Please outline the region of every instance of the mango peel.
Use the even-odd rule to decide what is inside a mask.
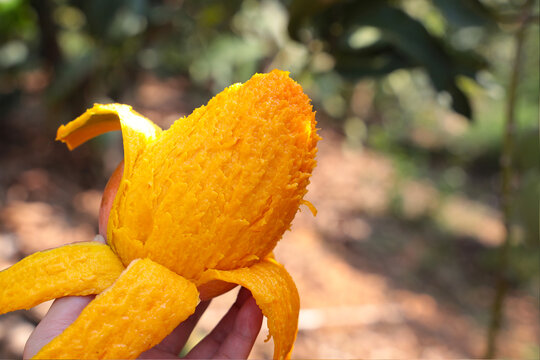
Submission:
[[[267,74],[257,74],[245,83],[230,86],[187,117],[178,120],[165,132],[126,104],[97,104],[75,120],[58,129],[57,139],[73,149],[90,139],[108,131],[122,130],[124,145],[124,163],[111,180],[112,188],[119,188],[115,196],[105,193],[102,206],[111,214],[99,223],[106,231],[108,246],[99,244],[71,245],[32,255],[0,273],[0,313],[26,308],[50,299],[66,295],[98,294],[73,324],[36,354],[35,358],[133,358],[158,343],[181,322],[193,313],[199,300],[216,296],[238,284],[249,289],[268,321],[269,331],[274,340],[274,359],[289,358],[298,329],[299,297],[295,284],[283,266],[273,258],[272,251],[290,225],[301,204],[314,166],[318,139],[314,112],[309,99],[286,72],[275,70]],[[72,270],[68,265],[76,257],[79,265]],[[24,284],[26,292],[16,287],[16,282]],[[38,268],[57,269],[49,273]]]

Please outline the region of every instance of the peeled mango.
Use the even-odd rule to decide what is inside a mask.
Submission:
[[[124,162],[113,175],[103,197],[100,225],[109,244],[83,243],[68,245],[32,255],[0,273],[0,313],[31,307],[41,302],[62,296],[97,294],[75,322],[36,354],[35,358],[133,358],[157,344],[193,313],[198,302],[221,294],[238,284],[249,289],[268,321],[269,332],[274,341],[274,359],[290,358],[298,327],[299,296],[294,282],[283,266],[274,259],[272,251],[290,225],[301,204],[305,204],[314,211],[313,206],[303,199],[314,166],[318,139],[314,113],[308,97],[286,72],[275,70],[266,74],[257,74],[245,83],[230,86],[188,116],[177,120],[168,130],[163,130],[127,105],[118,104],[96,105],[68,124],[59,128],[57,138],[73,149],[90,139],[108,131],[121,130],[124,144]]]

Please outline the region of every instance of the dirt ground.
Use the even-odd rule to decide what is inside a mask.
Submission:
[[[302,301],[298,336],[292,358],[357,358],[380,359],[429,358],[479,358],[484,352],[486,330],[492,294],[493,275],[482,271],[478,264],[485,251],[489,251],[502,241],[504,231],[497,211],[488,204],[459,195],[447,196],[439,193],[428,179],[404,181],[398,177],[389,158],[372,150],[349,148],[340,133],[323,123],[317,169],[313,175],[307,198],[319,211],[315,218],[306,206],[298,213],[291,231],[287,232],[275,251],[277,259],[285,264],[297,284]],[[12,133],[2,136],[0,164],[0,269],[6,268],[22,257],[37,251],[76,241],[90,241],[96,232],[98,208],[105,178],[99,169],[105,168],[110,173],[121,156],[118,137],[107,138],[106,151],[102,162],[91,157],[92,144],[71,153],[54,142],[54,133],[39,130],[41,103],[30,97],[24,108],[12,114],[2,123]],[[505,303],[504,324],[499,343],[501,357],[538,359],[540,334],[538,298],[513,290]],[[184,84],[180,82],[162,82],[149,77],[128,99],[139,112],[168,126],[177,116],[190,111],[190,101],[183,92]],[[51,303],[46,303],[28,311],[18,311],[0,316],[0,358],[20,358],[26,340]],[[188,344],[193,345],[216,323],[233,301],[234,291],[214,300]],[[266,342],[267,330],[264,324],[251,358],[272,358],[272,341]],[[436,212],[435,218],[448,228],[444,233],[417,220]],[[400,199],[403,212],[411,221],[395,216],[392,209],[396,198]]]

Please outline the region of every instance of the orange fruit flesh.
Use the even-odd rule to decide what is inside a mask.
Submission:
[[[104,190],[99,211],[99,232],[106,240],[106,232],[109,214],[121,180],[124,167],[123,161],[121,161],[109,179]],[[198,286],[199,296],[202,301],[206,301],[223,294],[233,289],[238,284],[215,280],[204,283],[203,283]]]
[[[142,144],[134,150],[127,150],[124,173],[109,218],[107,233],[108,242],[126,266],[134,259],[147,257],[189,279],[196,280],[205,269],[230,270],[249,266],[264,258],[271,252],[290,225],[301,203],[315,162],[316,144],[319,138],[316,133],[314,115],[309,99],[303,92],[301,87],[284,72],[274,71],[268,74],[256,75],[245,83],[229,87],[187,117],[178,120],[166,131],[158,132],[156,136],[136,141],[124,134],[124,144]]]
[[[266,317],[275,346],[274,359],[289,358],[296,334],[299,308],[298,291],[285,268],[273,259],[272,250],[290,224],[303,199],[315,161],[316,144],[319,139],[310,102],[300,87],[283,72],[273,71],[268,74],[258,74],[243,85],[233,85],[187,117],[178,121],[166,132],[125,104],[96,105],[72,122],[59,128],[57,139],[66,142],[70,150],[104,132],[121,129],[124,140],[124,165],[120,164],[107,185],[100,211],[100,233],[105,234],[114,253],[105,245],[95,244],[78,252],[68,246],[33,255],[0,273],[0,313],[26,307],[49,298],[75,294],[101,293],[83,312],[78,320],[45,348],[39,357],[78,358],[91,357],[134,357],[160,340],[173,324],[189,314],[197,299],[197,288],[202,299],[211,298],[239,284],[249,289]],[[149,341],[129,352],[114,352],[140,339],[141,333]],[[167,323],[167,329],[155,332],[161,320]],[[16,287],[18,278],[28,290]],[[148,310],[152,314],[148,322],[144,316]],[[31,301],[18,301],[26,294]],[[123,330],[132,325],[135,331]],[[86,350],[78,345],[88,343]],[[120,275],[124,265],[129,267]]]
[[[83,359],[100,359],[104,358],[117,359],[135,358],[142,352],[156,345],[178,325],[193,313],[198,302],[198,293],[193,283],[148,259],[138,259],[133,262],[108,289],[97,296],[82,312],[73,324],[43,348],[35,355],[36,359],[76,358]]]
[[[84,242],[64,246],[50,250],[33,254],[25,258],[14,265],[0,272],[0,314],[20,309],[27,309],[45,301],[65,296],[98,294],[110,286],[125,269],[117,256],[111,250],[109,246],[94,242]]]

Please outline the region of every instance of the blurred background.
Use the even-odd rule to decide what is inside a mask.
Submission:
[[[123,154],[120,133],[106,134],[72,152],[54,140],[57,127],[76,117],[95,102],[129,103],[139,112],[166,128],[230,84],[246,81],[252,74],[278,68],[289,71],[311,97],[323,140],[307,198],[319,209],[316,217],[303,207],[276,250],[277,259],[284,263],[297,283],[302,301],[300,327],[293,358],[473,358],[486,357],[539,359],[539,288],[540,278],[539,201],[540,180],[539,119],[539,3],[527,0],[363,0],[168,1],[164,0],[56,0],[50,1],[0,0],[0,270],[34,252],[74,241],[90,241],[97,232],[97,218],[102,188]],[[21,356],[26,339],[51,304],[46,303],[31,310],[0,315],[0,358]],[[233,293],[215,300],[190,342],[191,347],[215,324],[234,299]],[[264,343],[268,331],[264,327],[251,357],[272,358],[272,341]]]

